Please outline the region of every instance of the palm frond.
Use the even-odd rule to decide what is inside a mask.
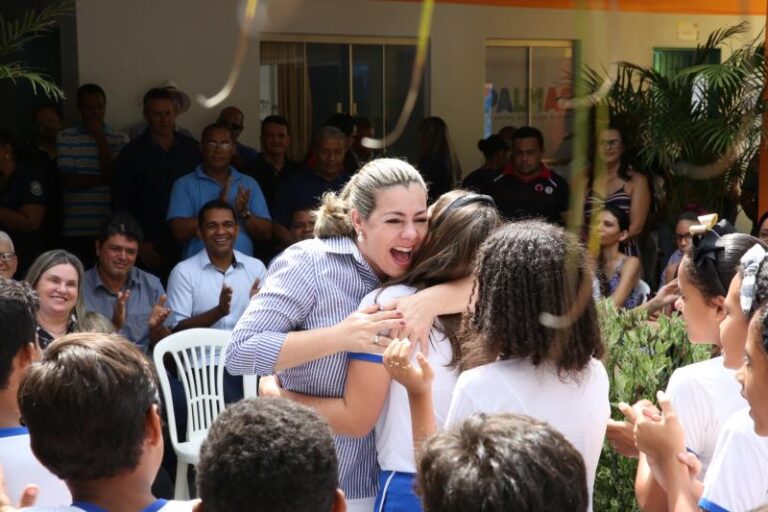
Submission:
[[[20,62],[12,62],[14,63],[0,65],[0,80],[9,79],[15,82],[21,80],[29,82],[36,95],[38,90],[42,91],[45,95],[54,100],[59,101],[65,99],[64,91],[48,76],[30,68],[24,67]]]
[[[0,14],[0,56],[8,55],[21,50],[23,45],[29,41],[39,37],[52,30],[61,16],[69,15],[74,12],[75,4],[74,0],[59,0],[38,11],[28,10],[19,19],[7,20]]]

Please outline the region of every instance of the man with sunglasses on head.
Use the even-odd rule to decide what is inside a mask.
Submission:
[[[231,132],[233,141],[235,145],[235,150],[231,161],[231,165],[241,171],[251,167],[259,156],[259,152],[256,149],[241,143],[238,139],[244,128],[244,114],[238,107],[230,106],[223,109],[220,113],[217,122],[229,128]]]
[[[174,183],[166,218],[175,239],[184,245],[184,258],[188,258],[203,249],[203,243],[198,236],[198,223],[197,214],[204,204],[215,199],[220,199],[232,205],[237,215],[240,228],[235,243],[235,249],[249,256],[254,255],[254,244],[266,244],[271,240],[272,223],[265,199],[257,182],[252,178],[237,171],[230,163],[235,150],[235,144],[229,127],[215,122],[204,129],[201,138],[202,162],[190,173],[180,178]]]

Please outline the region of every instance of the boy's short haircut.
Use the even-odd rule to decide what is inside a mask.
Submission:
[[[202,446],[197,471],[197,487],[205,512],[225,512],[239,510],[283,512],[330,511],[335,498],[338,478],[338,466],[333,438],[329,426],[311,409],[285,399],[277,398],[244,399],[225,410],[213,424]]]
[[[41,361],[30,366],[22,380],[18,397],[23,422],[29,429],[33,453],[48,470],[66,482],[85,482],[99,478],[108,478],[136,468],[140,462],[146,433],[147,413],[159,400],[157,376],[151,363],[138,347],[121,336],[96,333],[74,333],[53,342],[46,350]]]
[[[581,454],[558,432],[545,423],[527,417],[505,413],[491,416],[482,413],[471,416],[452,429],[438,434],[427,441],[418,464],[417,491],[421,495],[424,512],[460,512],[472,510],[477,512],[526,511],[555,511],[586,512],[589,502],[585,467]]]
[[[38,307],[38,298],[27,282],[20,282],[8,279],[0,278],[0,333],[2,333],[2,342],[0,342],[0,389],[4,389],[8,386],[14,359],[21,349],[29,343],[36,343],[36,323],[34,315]]]

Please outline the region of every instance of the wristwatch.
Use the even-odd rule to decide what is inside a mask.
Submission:
[[[248,219],[251,215],[251,214],[250,210],[247,209],[243,211],[240,214],[241,219],[244,220]]]

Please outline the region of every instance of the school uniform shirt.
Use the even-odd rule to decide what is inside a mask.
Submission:
[[[199,500],[183,501],[167,501],[162,499],[158,499],[149,506],[138,512],[191,512]],[[50,508],[37,506],[23,509],[24,511],[35,512],[110,512],[106,510],[88,503],[76,502],[68,506],[62,506]]]
[[[195,255],[177,264],[171,273],[168,281],[167,306],[171,311],[167,324],[174,327],[181,321],[208,311],[218,306],[221,289],[225,284],[233,289],[229,313],[209,327],[218,329],[231,330],[248,306],[250,299],[250,291],[256,278],[262,281],[267,273],[263,262],[235,250],[232,264],[224,273],[212,264],[206,250],[204,249]]]
[[[380,467],[384,471],[395,471],[409,473],[417,473],[414,457],[410,407],[407,392],[403,386],[393,380],[390,384],[389,392],[375,427],[375,435],[377,455]],[[430,334],[430,343],[427,358],[435,372],[432,389],[434,412],[437,425],[443,425],[446,420],[452,393],[458,377],[458,370],[449,368],[453,353],[450,342],[439,329],[433,328]],[[402,285],[395,285],[368,294],[361,302],[361,309],[376,303],[383,305],[390,303],[398,298],[412,295],[417,291],[414,287]]]
[[[704,490],[699,503],[700,508],[709,512],[746,512],[768,502],[768,437],[758,436],[754,430],[754,422],[749,413],[749,408],[745,408],[731,416],[725,423],[719,436],[713,459],[704,482]]]
[[[685,433],[686,447],[695,454],[702,464],[702,470],[698,478],[704,480],[708,468],[712,460],[721,428],[731,415],[748,406],[747,401],[740,395],[740,386],[735,377],[735,371],[724,368],[722,356],[689,365],[675,370],[670,379],[666,391],[671,398],[672,404]]]
[[[71,502],[71,495],[64,482],[54,475],[40,463],[31,450],[29,431],[24,427],[13,427],[11,428],[0,428],[0,464],[4,471],[6,490],[13,503],[22,495],[25,487],[30,484],[35,484],[39,486],[39,492],[35,503],[41,507],[54,506]]]
[[[599,359],[592,359],[578,377],[578,382],[559,375],[554,367],[545,363],[535,367],[528,358],[497,361],[462,372],[455,387],[445,428],[455,425],[476,412],[497,413],[506,412],[526,415],[548,423],[564,435],[583,456],[586,469],[591,511],[592,494],[596,471],[610,414],[608,374]]]

